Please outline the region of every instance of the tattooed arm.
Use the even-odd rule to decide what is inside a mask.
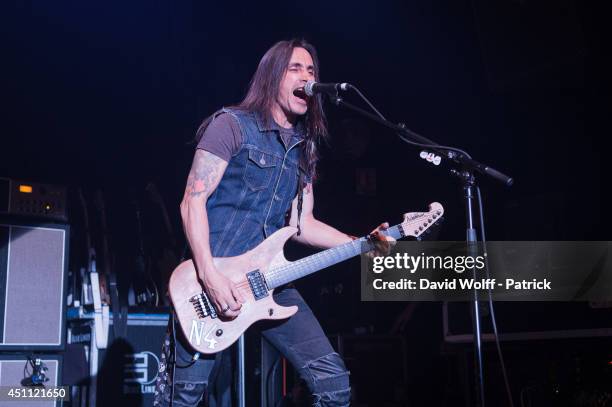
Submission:
[[[206,202],[218,185],[227,166],[227,162],[213,154],[201,149],[197,149],[194,158],[191,170],[188,177],[184,196],[180,206],[180,210],[185,233],[193,255],[193,259],[198,275],[211,299],[219,312],[230,306],[229,310],[223,314],[228,317],[234,317],[238,315],[243,299],[235,285],[217,271],[213,263],[209,240],[209,226],[206,208]]]

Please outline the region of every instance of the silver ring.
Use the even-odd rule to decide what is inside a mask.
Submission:
[[[223,313],[227,312],[230,308],[230,306],[229,305],[225,305],[227,306],[221,310],[221,313]]]

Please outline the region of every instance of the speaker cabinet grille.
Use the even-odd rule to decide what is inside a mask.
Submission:
[[[66,278],[68,229],[67,225],[32,225],[4,223],[0,221],[0,310],[2,314],[0,332],[0,349],[39,349],[43,350],[62,349],[64,344],[65,282]]]

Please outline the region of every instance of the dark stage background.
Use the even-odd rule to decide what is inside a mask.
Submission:
[[[443,144],[462,147],[478,159],[514,177],[515,185],[509,189],[481,177],[489,240],[610,240],[607,211],[610,80],[604,11],[589,3],[566,0],[483,0],[282,2],[278,4],[160,0],[127,2],[7,1],[0,6],[2,107],[0,115],[0,176],[80,187],[91,197],[100,188],[107,201],[111,246],[118,259],[115,268],[124,284],[134,275],[132,258],[136,252],[134,202],[150,206],[144,187],[154,181],[168,207],[172,223],[182,241],[178,209],[194,147],[189,144],[200,122],[217,108],[240,101],[263,52],[276,41],[296,36],[308,39],[318,47],[323,82],[349,82],[359,87],[387,117]],[[327,104],[331,134],[329,145],[322,147],[321,174],[316,188],[316,216],[346,232],[361,236],[383,221],[398,223],[403,212],[424,210],[429,202],[439,201],[446,207],[446,221],[438,238],[450,240],[464,238],[464,208],[459,183],[448,175],[448,166],[434,167],[418,157],[419,150],[401,143],[392,133]],[[329,333],[388,332],[405,304],[360,304],[356,260],[302,281],[299,285]],[[433,400],[448,374],[440,368],[441,315],[439,303],[419,304],[403,335],[407,341],[410,374],[415,400]],[[145,209],[145,234],[150,249],[165,231],[159,212]],[[81,216],[72,192],[73,244],[78,245]],[[522,315],[510,312],[500,329]],[[304,255],[304,249],[292,248],[293,256]],[[75,252],[74,268],[81,261]]]

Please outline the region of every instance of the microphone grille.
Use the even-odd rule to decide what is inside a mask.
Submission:
[[[310,97],[314,95],[313,88],[313,86],[317,83],[314,81],[309,81],[305,84],[304,89],[305,94]]]

